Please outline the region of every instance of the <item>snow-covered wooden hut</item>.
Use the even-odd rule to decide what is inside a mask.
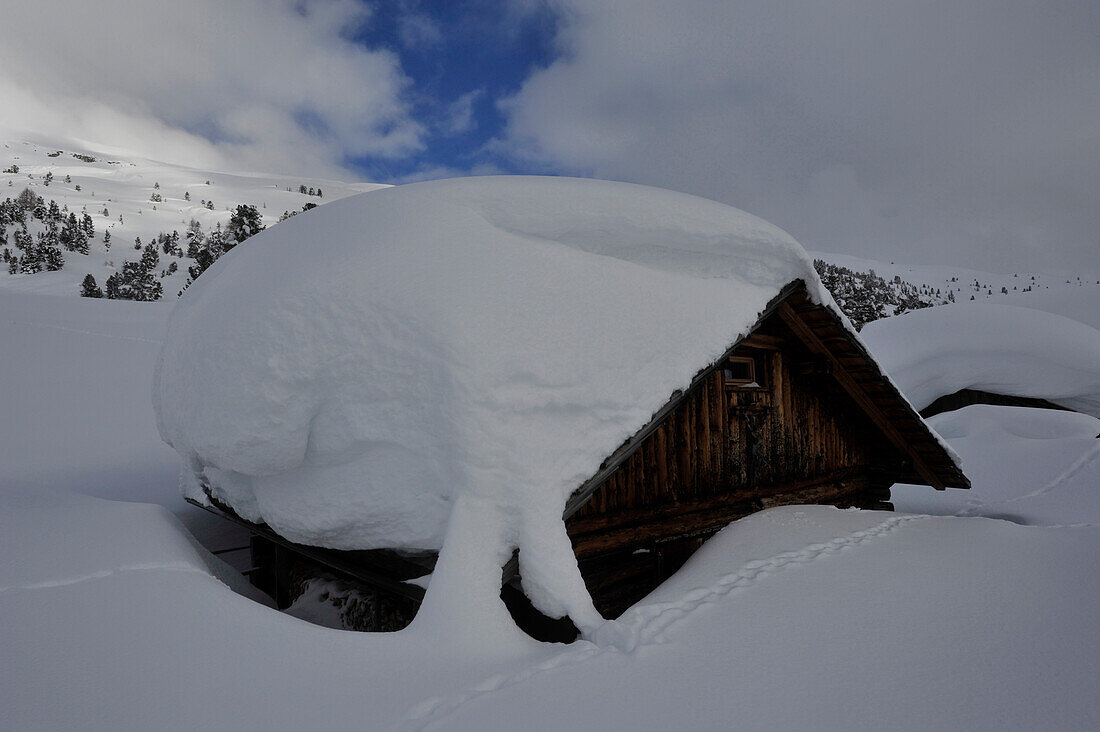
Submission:
[[[394,615],[416,604],[424,590],[406,581],[430,570],[441,547],[465,546],[465,555],[505,566],[505,601],[522,616],[527,598],[542,612],[591,626],[591,604],[606,617],[616,616],[669,575],[709,536],[732,520],[763,508],[800,502],[889,509],[889,488],[895,481],[965,489],[969,484],[952,455],[880,369],[820,283],[804,250],[781,230],[741,211],[703,199],[635,185],[559,178],[497,177],[414,184],[345,199],[285,222],[222,258],[183,295],[172,318],[153,390],[161,434],[185,458],[184,483],[188,498],[246,523],[262,537],[274,564],[303,555],[395,598]]]

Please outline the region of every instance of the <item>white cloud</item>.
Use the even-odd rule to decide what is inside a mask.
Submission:
[[[782,3],[718,0],[562,0],[561,58],[530,76],[518,93],[502,104],[509,125],[495,149],[529,165],[666,186],[725,201],[772,219],[812,248],[988,266],[1100,266],[1095,253],[1095,232],[1100,230],[1100,147],[1095,120],[1100,119],[1100,31],[1094,5],[1087,2],[1026,3],[997,0],[872,3],[849,0]]]
[[[484,96],[484,89],[476,89],[462,95],[447,107],[443,123],[441,127],[444,134],[455,135],[471,131],[476,127],[476,121],[474,113],[474,104]]]
[[[395,55],[385,50],[369,50],[348,40],[348,35],[370,19],[367,7],[354,0],[194,0],[187,2],[104,0],[92,4],[43,0],[3,3],[5,33],[0,48],[0,88],[4,91],[0,123],[20,130],[58,133],[177,162],[211,164],[266,171],[323,174],[338,172],[345,155],[398,157],[423,149],[424,128],[412,117],[405,95],[409,84]]]
[[[404,47],[420,49],[440,45],[444,39],[442,30],[439,24],[431,17],[421,13],[409,13],[398,18],[397,27],[399,38]]]

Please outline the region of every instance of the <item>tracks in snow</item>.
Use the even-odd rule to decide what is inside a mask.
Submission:
[[[103,338],[147,343],[159,346],[163,343],[163,339],[155,339],[128,335],[107,333],[77,328],[51,323],[16,321],[9,321],[15,325],[43,329],[51,329]]]
[[[412,708],[406,718],[395,726],[400,731],[422,730],[442,720],[463,706],[485,695],[522,683],[543,672],[579,664],[606,653],[633,653],[638,647],[658,644],[664,640],[670,628],[702,607],[715,603],[739,589],[751,586],[760,580],[789,568],[806,565],[818,559],[867,542],[892,532],[905,523],[932,518],[924,515],[893,516],[874,526],[820,543],[815,543],[798,550],[783,552],[762,560],[751,561],[738,571],[721,577],[709,586],[692,590],[676,601],[637,606],[616,621],[609,621],[596,631],[593,642],[579,641],[567,650],[543,662],[517,672],[492,676],[466,691],[447,696],[428,699]]]
[[[1074,477],[1087,467],[1090,463],[1100,457],[1100,442],[1088,450],[1056,478],[1041,488],[1021,496],[1004,501],[1005,504],[1039,496],[1050,492]]]
[[[752,585],[762,578],[780,572],[789,567],[807,564],[823,556],[836,553],[846,548],[859,545],[891,532],[904,523],[931,518],[923,515],[904,515],[891,517],[875,526],[824,542],[809,545],[799,550],[780,553],[766,559],[748,562],[740,571],[722,577],[710,586],[690,591],[676,601],[639,606],[627,612],[628,617],[601,627],[597,632],[596,643],[601,646],[612,646],[624,652],[632,652],[637,647],[662,642],[668,629],[703,606],[714,603],[738,589]],[[600,635],[604,627],[622,627],[612,631],[604,642]]]
[[[209,577],[210,573],[184,562],[166,563],[149,562],[96,571],[73,577],[0,587],[0,596],[12,592],[60,587],[72,585],[126,573],[150,571],[168,571],[194,573]]]

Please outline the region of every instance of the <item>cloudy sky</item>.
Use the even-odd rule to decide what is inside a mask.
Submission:
[[[237,168],[391,182],[474,173],[552,173],[620,179],[678,189],[730,203],[784,226],[809,249],[921,263],[948,263],[995,269],[1100,269],[1100,4],[1093,0],[940,0],[761,2],[730,0],[375,0],[96,0],[0,0],[0,125],[51,140],[74,140],[201,167]]]

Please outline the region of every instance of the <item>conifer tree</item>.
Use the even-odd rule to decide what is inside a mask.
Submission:
[[[80,294],[82,297],[97,298],[103,298],[104,294],[98,285],[95,279],[91,274],[87,274],[81,284]]]
[[[71,240],[70,233],[67,227],[64,227],[59,231],[57,222],[47,220],[45,230],[39,234],[40,244],[48,247],[60,249],[62,247],[71,249],[70,244]]]
[[[73,231],[73,239],[71,245],[71,251],[86,255],[89,254],[89,247],[88,238],[83,228],[78,225]]]
[[[64,222],[60,235],[60,243],[67,251],[74,251],[83,246],[85,254],[87,249],[85,238],[83,232],[78,223],[74,213],[70,213]]]
[[[63,268],[64,264],[64,258],[60,247],[53,243],[46,241],[46,235],[44,231],[39,234],[38,251],[38,255],[45,270],[50,271],[57,271]]]
[[[185,238],[187,242],[187,251],[186,256],[193,259],[197,257],[198,250],[205,245],[206,238],[198,221],[192,218],[185,233]]]
[[[178,257],[183,257],[183,252],[179,245],[179,232],[174,230],[171,234],[166,234],[162,233],[157,237],[160,243],[164,254],[170,255]]]
[[[24,253],[19,259],[19,272],[27,274],[34,274],[45,270],[45,260],[40,249],[30,237],[28,233],[26,240],[21,248]]]
[[[15,202],[20,209],[24,212],[29,212],[36,208],[40,199],[35,193],[28,188],[24,188],[17,197]]]
[[[223,247],[227,251],[263,229],[261,214],[253,205],[238,205],[229,222]]]
[[[126,299],[140,301],[158,301],[163,295],[163,285],[155,278],[155,270],[159,263],[159,258],[155,242],[150,242],[143,250],[140,261],[125,261],[121,271],[111,275],[106,282],[106,296],[111,299]]]
[[[120,288],[122,277],[121,273],[116,272],[109,276],[105,283],[105,296],[109,299],[120,299]]]
[[[16,248],[23,251],[33,248],[33,241],[24,223],[20,228],[16,229],[13,235],[13,243]]]
[[[202,243],[193,250],[189,247],[188,255],[195,259],[195,263],[187,269],[191,280],[195,280],[224,253],[223,245],[224,235],[219,222],[214,231],[202,241]]]

